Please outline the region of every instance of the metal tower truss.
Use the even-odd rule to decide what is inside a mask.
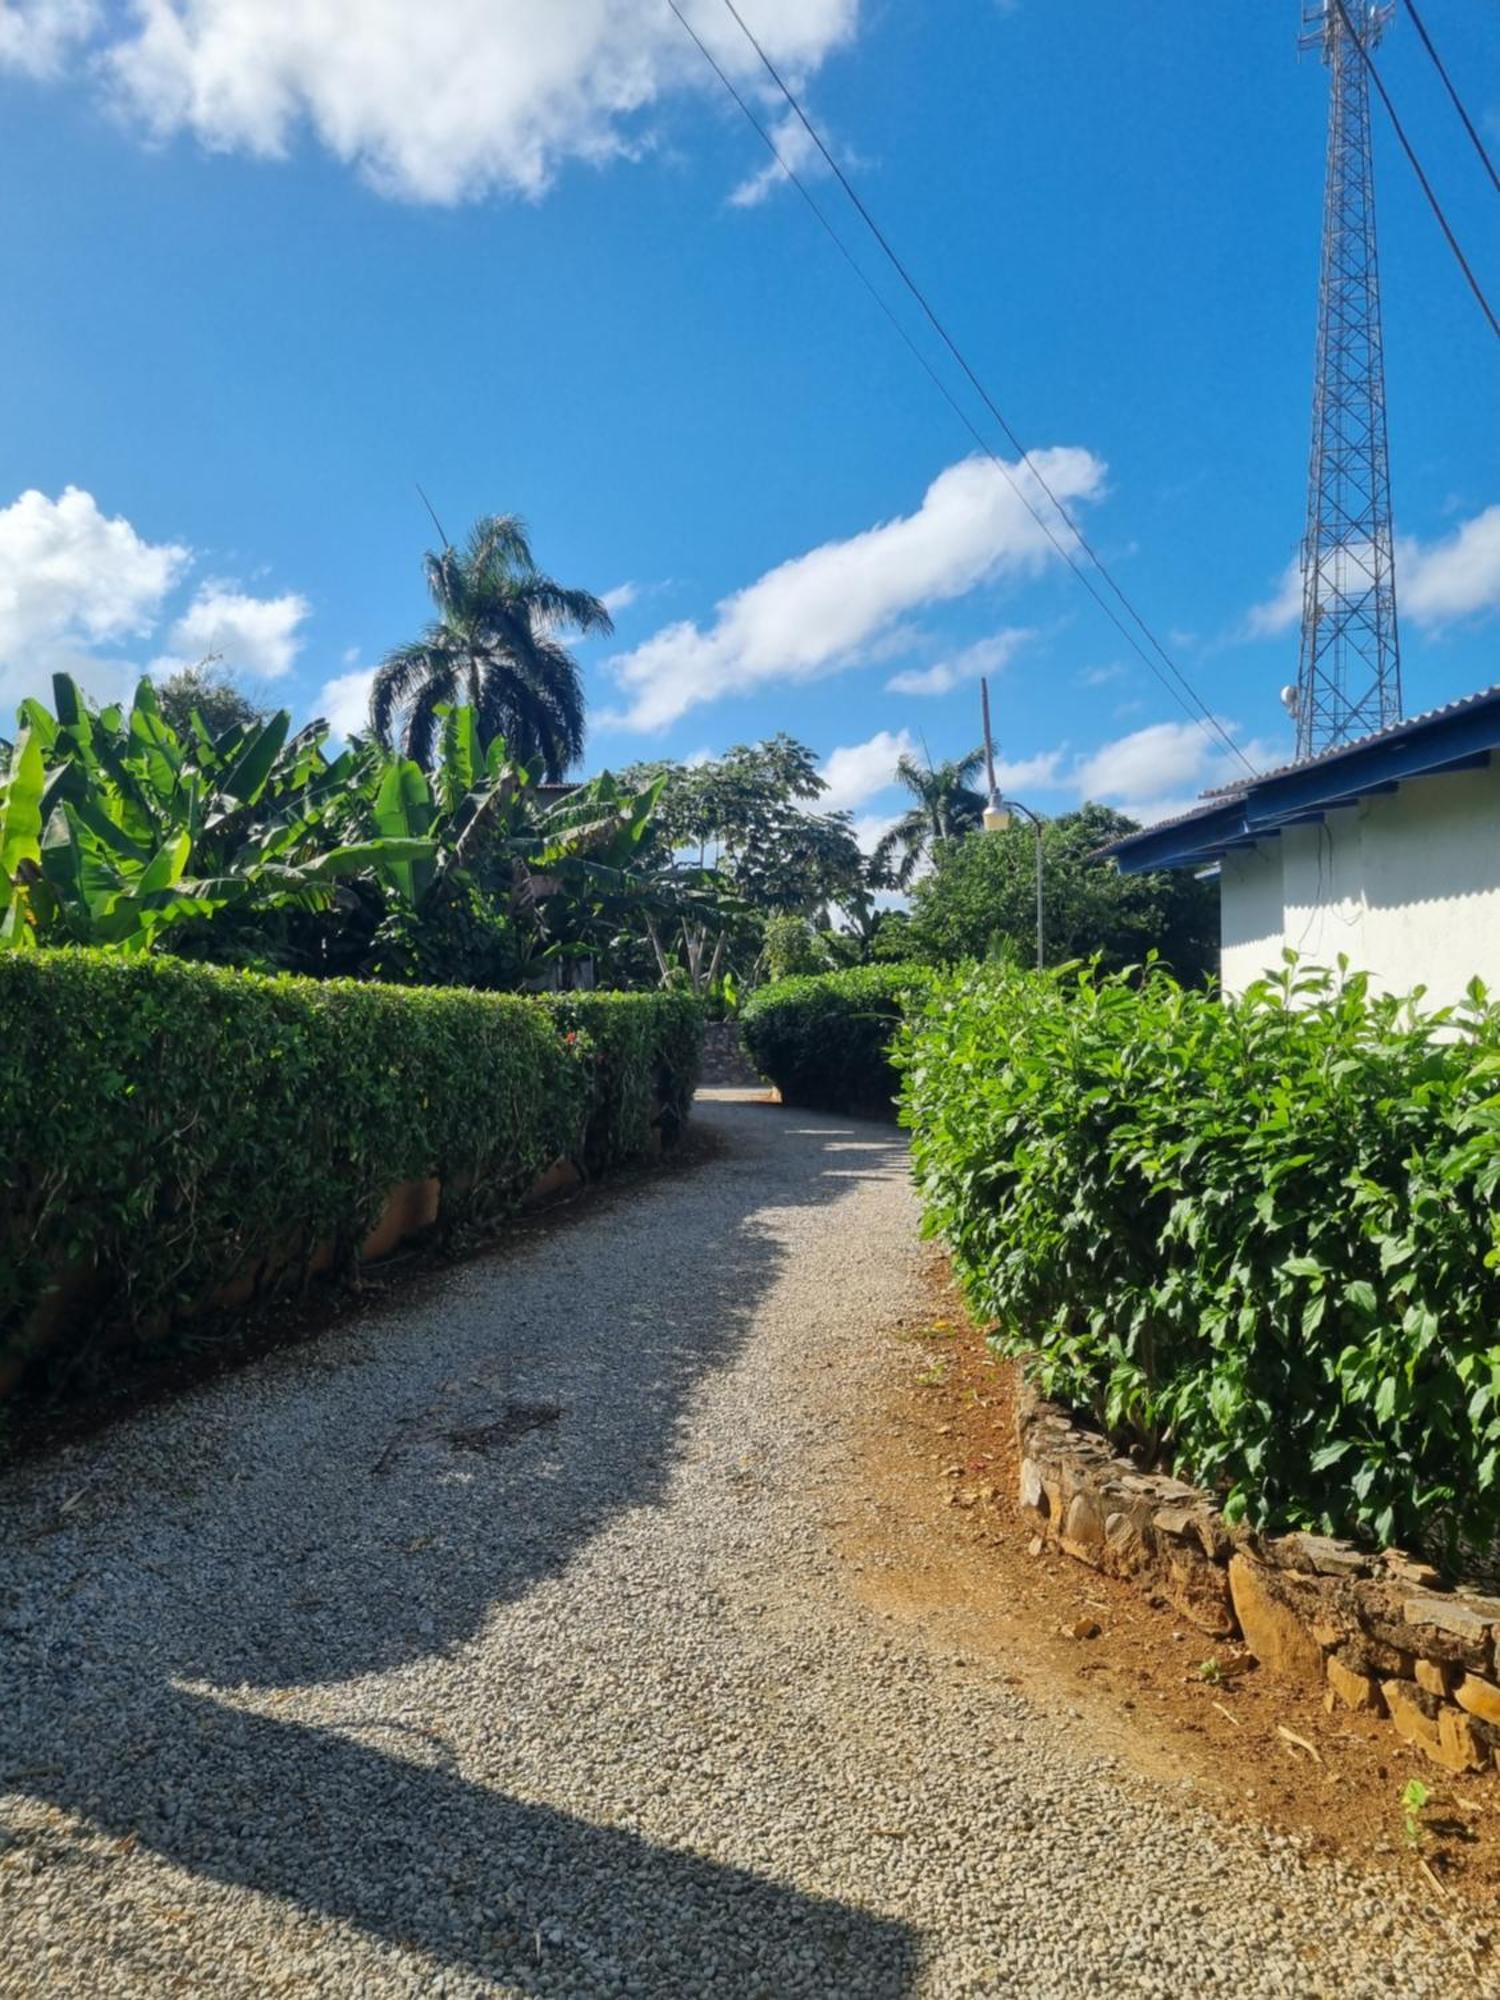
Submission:
[[[1364,0],[1312,0],[1304,6],[1302,47],[1319,49],[1330,72],[1331,90],[1307,528],[1302,552],[1303,606],[1296,713],[1298,757],[1313,755],[1400,720],[1402,707],[1367,70],[1360,45],[1375,46],[1393,10]]]

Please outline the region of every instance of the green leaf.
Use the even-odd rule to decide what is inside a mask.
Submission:
[[[1327,1274],[1325,1265],[1317,1259],[1306,1255],[1296,1255],[1285,1260],[1281,1268],[1289,1275],[1318,1279],[1323,1278]]]
[[[282,710],[251,733],[222,779],[222,789],[230,797],[243,804],[253,804],[260,796],[288,733],[290,722],[289,714]]]
[[[10,885],[22,861],[39,862],[42,827],[42,804],[45,782],[42,740],[34,729],[23,729],[13,749],[8,774],[0,784],[0,876]],[[0,895],[7,892],[0,885]]]

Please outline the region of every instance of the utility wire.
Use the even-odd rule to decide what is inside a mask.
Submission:
[[[1216,735],[1253,775],[1253,769],[1236,743],[1186,681],[1187,699],[1166,677],[1106,599],[1015,476],[1013,468],[997,454],[855,256],[756,113],[683,12],[677,0],[668,0],[668,5],[719,80],[838,251],[978,447],[1005,478],[1037,525],[1124,639],[1193,722]],[[1053,504],[1066,521],[1069,517],[1053,497]],[[1030,468],[1039,485],[1046,489],[1042,477]]]
[[[1425,26],[1414,0],[1404,0],[1405,8],[1427,52],[1438,72],[1459,117],[1483,164],[1496,191],[1500,193],[1500,175],[1448,72]]]
[[[1175,697],[1182,703],[1184,694],[1208,726],[1253,775],[1253,768],[1122,589],[1065,504],[1058,497],[863,200],[857,190],[733,1],[724,0],[725,6],[790,108],[912,297],[1048,500],[1134,625],[1183,692]],[[1133,649],[1163,678],[1133,637]],[[1081,579],[1090,582],[1082,570],[1070,563]],[[677,0],[668,0],[682,20]]]
[[[1345,0],[1333,0],[1345,29],[1356,47],[1385,108],[1397,137],[1435,215],[1449,246],[1494,334],[1500,339],[1500,318],[1491,306],[1450,225],[1440,202],[1405,131],[1388,91],[1370,52],[1351,19]]]

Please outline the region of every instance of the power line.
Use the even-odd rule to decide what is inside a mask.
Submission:
[[[674,15],[838,251],[987,459],[995,465],[1052,545],[1123,638],[1195,725],[1214,735],[1252,772],[1248,759],[1170,659],[1162,655],[1187,694],[1174,687],[1093,582],[1015,476],[1013,469],[998,455],[864,269],[756,113],[683,12],[678,0],[667,0]],[[1035,479],[1079,542],[1103,572],[1103,566],[1002,418],[1000,423]]]
[[[1472,120],[1426,28],[1414,0],[1404,0],[1405,7],[1428,55],[1436,68],[1458,115],[1483,164],[1496,191],[1500,193],[1500,177],[1478,130]]]
[[[724,0],[724,5],[904,285],[989,412],[1108,587],[1165,667],[1216,733],[1250,771],[1253,767],[1217,720],[1114,577],[1073,516],[1051,488],[1029,452],[981,380],[797,98],[736,6],[735,0]]]
[[[1500,339],[1500,323],[1464,253],[1401,122],[1392,100],[1370,52],[1351,19],[1345,0],[1333,0],[1348,35],[1357,47],[1404,152],[1436,217],[1448,244],[1496,337]]]

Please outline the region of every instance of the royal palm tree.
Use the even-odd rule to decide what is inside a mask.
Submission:
[[[605,605],[590,593],[564,587],[537,570],[524,523],[512,515],[479,519],[462,551],[449,545],[423,559],[427,583],[438,614],[420,638],[389,653],[376,672],[370,702],[371,730],[380,743],[390,749],[398,718],[403,718],[402,747],[417,763],[430,768],[435,753],[441,704],[467,703],[475,709],[483,737],[505,736],[511,756],[537,780],[556,783],[583,754],[585,703],[578,663],[557,638],[558,632],[609,633],[614,627]]]
[[[908,887],[920,863],[939,844],[980,828],[986,799],[972,783],[985,762],[982,747],[957,760],[948,760],[936,766],[919,764],[909,755],[901,755],[894,774],[916,802],[879,841],[873,853],[871,873],[874,880],[903,890]]]

